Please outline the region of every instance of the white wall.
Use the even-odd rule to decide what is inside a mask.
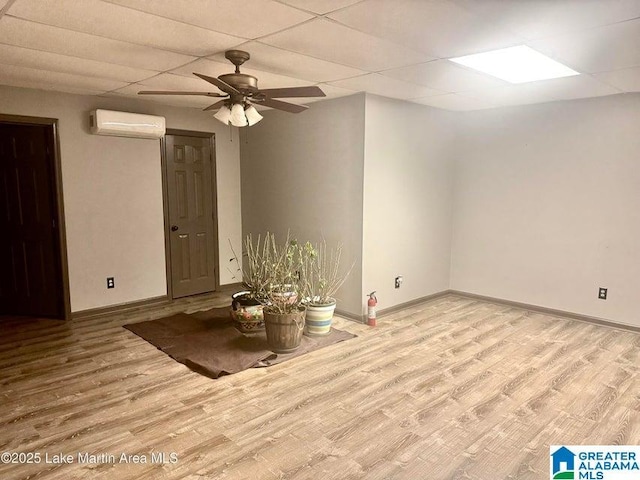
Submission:
[[[453,114],[440,110],[367,94],[366,101],[365,134],[363,276],[362,297],[376,289],[380,308],[384,309],[449,289],[452,202],[453,188],[453,162],[450,154],[454,136]],[[401,274],[405,279],[400,289],[394,289],[394,278]]]
[[[628,94],[617,96],[460,114],[461,131],[458,138],[451,285],[453,289],[574,312],[640,327],[640,308],[638,290],[640,277],[640,94]],[[609,300],[597,300],[598,287],[609,287]]]
[[[244,131],[241,145],[242,183],[242,213],[244,234],[272,231],[280,238],[286,236],[288,230],[301,241],[317,241],[324,237],[330,245],[340,241],[343,245],[343,266],[356,262],[352,272],[337,296],[339,309],[359,316],[361,312],[362,234],[362,186],[364,131],[364,94],[312,103],[310,109],[300,114],[293,114],[276,111],[267,111],[262,122]]]
[[[72,312],[152,298],[166,294],[166,283],[160,153],[160,140],[152,140],[98,136],[88,133],[88,113],[95,108],[101,108],[166,116],[168,128],[216,133],[217,188],[219,215],[218,219],[220,259],[230,257],[229,238],[238,249],[241,241],[239,145],[236,136],[234,142],[229,142],[229,129],[197,109],[176,108],[134,99],[102,98],[6,87],[0,87],[0,113],[59,118],[59,128]],[[222,284],[234,282],[226,269],[221,267],[220,278]],[[116,289],[106,290],[106,276],[115,276]]]

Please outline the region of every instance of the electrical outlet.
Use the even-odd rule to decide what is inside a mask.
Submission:
[[[607,293],[608,289],[606,288],[600,287],[599,289],[598,298],[601,299],[606,300],[607,298]]]
[[[403,282],[403,277],[401,276],[397,276],[395,279],[395,288],[398,290]]]
[[[114,277],[107,277],[107,289],[110,289],[115,288],[115,284]]]

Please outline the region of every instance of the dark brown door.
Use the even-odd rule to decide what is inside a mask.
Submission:
[[[165,140],[166,152],[167,186],[169,218],[170,270],[173,298],[181,297],[214,291],[216,287],[214,221],[213,161],[209,138],[174,135],[166,135]]]
[[[0,313],[64,318],[62,275],[59,257],[59,242],[57,233],[55,183],[53,169],[53,135],[51,126],[39,125],[0,124]]]

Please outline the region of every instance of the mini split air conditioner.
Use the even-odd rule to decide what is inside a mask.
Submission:
[[[91,133],[101,135],[119,136],[141,138],[151,138],[155,139],[160,138],[165,134],[165,117],[97,109],[90,113],[90,125]]]

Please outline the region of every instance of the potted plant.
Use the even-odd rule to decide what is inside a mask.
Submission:
[[[281,244],[277,243],[274,234],[266,233],[262,246],[259,241],[256,245],[246,246],[249,265],[259,265],[264,275],[261,280],[261,301],[263,305],[263,310],[267,340],[270,349],[277,353],[288,353],[294,351],[300,344],[305,322],[304,294],[307,283],[304,269],[305,259],[308,254],[308,245],[302,246],[288,235],[285,242]]]
[[[342,245],[338,244],[335,248],[329,248],[325,240],[313,246],[307,245],[307,253],[303,267],[305,273],[306,317],[304,334],[310,336],[322,336],[330,334],[336,303],[334,296],[346,279],[353,268],[353,263],[347,272],[341,272],[340,267],[342,252]]]
[[[260,332],[265,330],[263,310],[267,278],[266,271],[267,265],[259,259],[265,256],[264,250],[270,246],[266,239],[262,240],[261,236],[257,236],[257,241],[254,245],[252,236],[248,235],[245,240],[244,245],[246,253],[244,255],[245,259],[241,267],[239,258],[231,246],[234,257],[230,260],[236,262],[237,271],[241,272],[244,290],[232,294],[231,316],[237,329],[244,333]]]

